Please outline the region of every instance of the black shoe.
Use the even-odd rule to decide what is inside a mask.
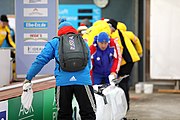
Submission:
[[[120,120],[127,120],[127,118],[125,117]]]

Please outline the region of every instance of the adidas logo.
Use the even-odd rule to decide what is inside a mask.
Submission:
[[[76,78],[74,76],[70,78],[70,81],[76,81]]]

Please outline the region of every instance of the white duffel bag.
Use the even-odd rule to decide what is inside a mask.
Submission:
[[[127,108],[127,104],[125,95],[123,90],[120,88],[119,87],[110,85],[111,86],[106,86],[102,91],[102,93],[97,93],[98,89],[99,88],[97,87],[101,85],[95,85],[93,87],[96,92],[95,91],[95,96],[97,108],[96,115],[96,120],[119,120],[125,117],[126,116]],[[74,111],[73,113],[73,120],[81,120],[79,113],[79,107],[77,102],[74,96],[73,101],[73,109],[76,108],[76,112]],[[74,118],[75,117],[76,115],[76,118]]]

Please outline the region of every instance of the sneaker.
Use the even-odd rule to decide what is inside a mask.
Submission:
[[[127,118],[125,117],[120,120],[127,120]]]

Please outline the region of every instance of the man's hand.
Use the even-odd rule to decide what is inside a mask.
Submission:
[[[113,72],[108,76],[109,80],[109,81],[111,85],[115,86],[114,82],[113,81],[117,76],[118,75],[114,72]]]
[[[32,85],[33,85],[30,80],[25,79],[23,83],[23,90],[26,91],[31,90],[32,89]]]
[[[26,79],[25,79],[23,83],[23,85],[27,83],[31,83],[31,81]]]
[[[117,74],[115,72],[111,72],[110,76],[111,75],[115,76],[114,77],[114,79],[117,78]]]

